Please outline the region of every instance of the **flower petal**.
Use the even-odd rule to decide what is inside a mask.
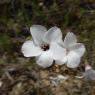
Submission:
[[[67,57],[65,55],[65,58],[64,56],[62,60],[55,60],[55,64],[62,65],[66,63],[67,61]]]
[[[51,28],[46,32],[44,37],[44,41],[48,43],[55,42],[61,43],[62,41],[62,34],[60,29],[56,27],[53,27]]]
[[[45,33],[47,31],[45,27],[40,25],[33,25],[30,29],[31,34],[33,38],[35,44],[37,45],[41,45],[43,41],[44,40],[42,40]]]
[[[53,55],[52,55],[55,61],[56,60],[62,60],[66,55],[66,49],[56,43],[51,43],[50,47],[50,51],[51,51]]]
[[[71,48],[69,47],[73,46],[73,43],[74,45],[77,41],[76,37],[72,32],[68,32],[64,40],[64,41],[63,45],[67,48]]]
[[[70,50],[74,51],[75,52],[76,52],[81,58],[84,53],[85,51],[85,46],[81,43],[77,43],[71,47]]]
[[[25,57],[29,57],[38,56],[42,53],[42,50],[38,47],[34,45],[33,41],[26,41],[22,46],[21,50]]]
[[[51,66],[53,62],[52,53],[49,51],[44,51],[37,59],[37,64],[44,68]]]
[[[85,71],[90,70],[93,68],[88,64],[85,66]]]
[[[77,56],[79,55],[72,51],[68,53],[70,54],[67,55],[67,67],[71,68],[75,68],[78,67],[78,66],[80,62],[80,56]]]
[[[88,80],[95,80],[95,70],[91,69],[87,70],[86,70],[83,75],[84,75],[85,79]]]

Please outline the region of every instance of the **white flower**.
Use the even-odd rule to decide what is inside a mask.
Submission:
[[[25,57],[36,57],[37,63],[39,65],[45,68],[51,66],[53,62],[53,60],[62,60],[62,59],[65,55],[66,54],[66,50],[59,45],[62,43],[62,34],[60,29],[56,27],[54,27],[50,28],[47,32],[47,30],[44,26],[38,25],[33,25],[30,29],[30,30],[32,37],[33,40],[26,41],[22,46],[22,50],[21,48],[23,54],[24,54]]]
[[[80,59],[83,55],[85,51],[85,46],[81,43],[77,43],[77,41],[76,37],[73,33],[69,32],[69,34],[68,32],[64,40],[63,44],[63,48],[66,48],[66,55],[63,59],[62,61],[56,61],[56,63],[64,64],[65,62],[67,65],[67,67],[71,68],[75,68],[79,65],[80,61]]]
[[[94,71],[90,65],[86,65],[85,67],[85,71],[83,75],[85,79],[90,80],[95,80],[95,69]]]
[[[85,72],[80,76],[74,76],[79,79],[85,78],[87,80],[95,80],[95,70],[93,70],[91,66],[87,64],[85,67]]]

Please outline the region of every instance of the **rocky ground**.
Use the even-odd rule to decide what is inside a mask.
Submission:
[[[52,71],[52,69],[50,68],[46,69],[36,68],[38,67],[32,68],[34,67],[25,64],[21,65],[20,64],[6,65],[2,64],[1,66],[0,64],[0,95],[95,95],[95,81],[91,81],[83,79],[78,79],[74,76],[79,74],[80,73],[76,71],[78,70],[72,70],[64,69],[65,67],[63,66],[61,73],[65,73],[69,75],[69,78],[67,80],[63,80],[58,83],[57,86],[53,84],[49,78],[51,76],[55,76],[59,74],[59,72]],[[69,73],[66,73],[67,72]]]

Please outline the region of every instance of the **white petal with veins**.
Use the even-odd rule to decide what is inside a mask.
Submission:
[[[69,48],[74,45],[77,41],[76,37],[72,32],[68,32],[64,40],[63,45],[67,48]]]
[[[85,51],[85,46],[81,43],[77,43],[71,47],[70,50],[75,52],[81,57],[82,57]]]
[[[32,25],[34,26],[30,27],[30,31],[34,42],[35,44],[40,46],[43,42],[43,38],[45,33],[47,30],[44,26],[38,25]]]
[[[72,51],[68,53],[70,54],[67,55],[67,67],[71,68],[75,68],[78,67],[78,66],[80,62],[80,56],[74,52]]]
[[[55,60],[55,64],[62,65],[66,63],[67,61],[67,57],[65,55],[65,58],[64,56],[62,60]]]
[[[46,32],[44,37],[44,41],[48,43],[57,42],[58,43],[62,43],[62,35],[61,30],[57,27],[53,27],[51,28]]]
[[[38,56],[42,53],[42,49],[41,51],[40,47],[35,46],[33,42],[34,41],[29,41],[31,40],[27,41],[22,45],[22,46],[21,50],[25,57],[31,57]]]
[[[45,68],[51,66],[53,63],[52,53],[49,51],[44,51],[37,59],[37,64],[40,65],[40,66]]]
[[[66,55],[66,49],[56,43],[51,43],[50,50],[52,53],[52,57],[53,55],[54,60],[62,60]]]

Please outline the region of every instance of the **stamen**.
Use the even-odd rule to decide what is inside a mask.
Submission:
[[[49,48],[49,44],[42,44],[41,47],[44,51],[48,50]]]

